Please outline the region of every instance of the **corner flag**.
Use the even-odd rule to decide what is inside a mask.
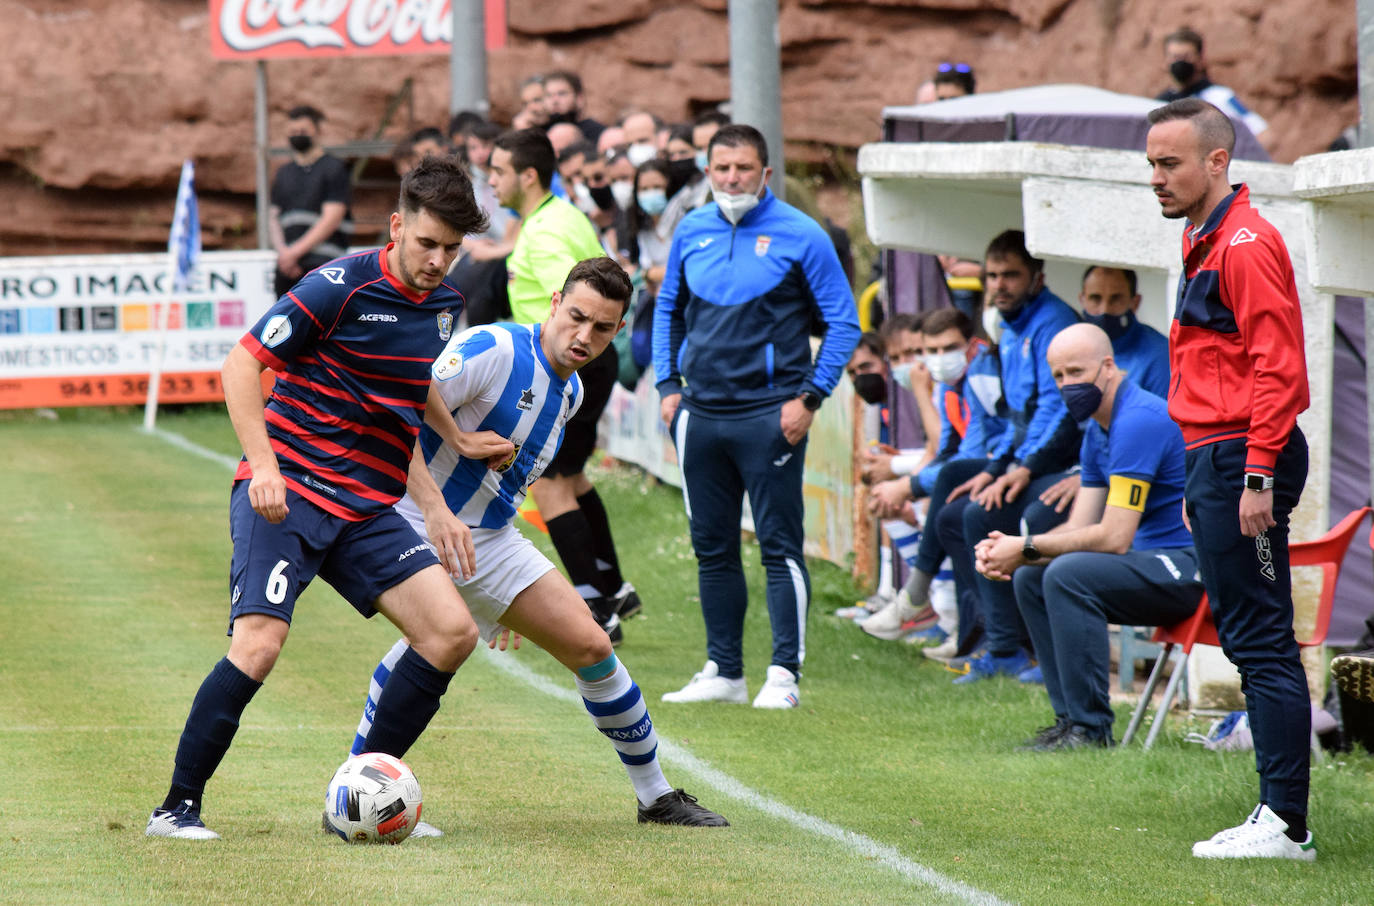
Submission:
[[[188,292],[195,268],[202,249],[197,200],[194,182],[194,163],[188,159],[183,163],[167,250],[172,257],[174,279],[171,293]]]
[[[152,366],[149,376],[143,426],[145,430],[151,431],[155,423],[166,339],[166,332],[171,305],[177,295],[189,292],[202,248],[197,199],[195,194],[193,161],[188,159],[183,162],[168,243],[168,281],[166,297],[157,307],[157,342]]]

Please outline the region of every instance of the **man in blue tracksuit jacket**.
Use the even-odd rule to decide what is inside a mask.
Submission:
[[[955,491],[968,493],[942,508],[935,529],[952,562],[962,598],[973,589],[987,647],[986,655],[967,663],[968,672],[955,682],[968,682],[996,673],[1019,673],[1031,665],[1023,646],[1025,630],[1010,587],[979,575],[974,568],[972,546],[995,530],[1020,535],[1020,522],[1028,506],[1077,462],[1081,431],[1068,415],[1045,358],[1050,341],[1063,328],[1078,321],[1076,312],[1043,285],[1043,263],[1029,254],[1022,231],[1008,230],[991,240],[985,258],[985,281],[990,303],[1000,315],[996,323],[1003,393],[1012,427],[989,452],[989,457],[977,472],[970,472]],[[1050,523],[1030,526],[1030,532],[1042,532],[1063,521],[1064,515],[1042,507]],[[960,626],[961,646],[977,640],[972,627]]]
[[[773,634],[772,661],[754,707],[783,709],[797,707],[810,582],[803,559],[803,466],[807,432],[814,414],[839,380],[860,335],[852,293],[830,239],[818,224],[768,191],[767,147],[763,136],[750,126],[730,125],[718,130],[708,146],[708,172],[715,201],[687,215],[674,232],[665,278],[657,297],[653,333],[653,360],[664,421],[672,430],[683,477],[684,499],[699,567],[699,590],[706,627],[708,662],[682,690],[662,696],[666,702],[747,701],[741,646],[747,595],[738,542],[743,496],[747,491],[767,579],[767,602]],[[825,336],[814,362],[809,340],[814,327]]]

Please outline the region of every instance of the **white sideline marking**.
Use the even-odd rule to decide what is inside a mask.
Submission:
[[[752,789],[684,748],[660,737],[659,750],[662,755],[702,782],[729,797],[805,831],[834,841],[857,855],[874,860],[890,868],[906,879],[932,888],[938,892],[974,906],[1011,906],[992,894],[947,877],[932,869],[905,857],[895,848],[778,802]],[[515,659],[479,646],[492,665],[518,679],[527,685],[552,697],[580,706],[583,700],[576,692],[558,684]],[[154,428],[155,435],[186,451],[236,469],[238,461],[200,446],[178,434]]]
[[[754,790],[682,747],[659,737],[659,753],[699,780],[723,794],[805,831],[835,841],[856,854],[876,861],[892,869],[905,878],[967,903],[982,906],[1008,906],[1007,902],[991,894],[945,876],[904,856],[895,848],[778,802]],[[482,647],[491,664],[547,695],[579,706],[583,702],[577,693],[532,670],[520,661]]]

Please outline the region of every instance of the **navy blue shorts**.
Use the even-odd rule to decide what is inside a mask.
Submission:
[[[235,482],[230,501],[230,523],[233,546],[230,581],[231,595],[230,635],[234,619],[247,614],[268,614],[290,623],[296,600],[317,574],[364,616],[373,617],[378,596],[426,567],[440,563],[431,546],[392,508],[365,521],[348,521],[323,510],[288,488],[285,500],[290,511],[283,521],[274,525],[251,509],[246,479]]]

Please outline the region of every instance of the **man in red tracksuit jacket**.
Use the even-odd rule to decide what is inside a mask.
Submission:
[[[1301,495],[1307,472],[1307,444],[1295,421],[1309,401],[1300,308],[1290,257],[1280,233],[1250,206],[1247,186],[1229,184],[1227,172],[1235,134],[1229,119],[1214,106],[1190,97],[1151,111],[1146,151],[1153,171],[1151,182],[1165,217],[1189,219],[1183,238],[1184,264],[1170,336],[1169,414],[1181,427],[1186,447],[1185,519],[1193,531],[1199,566],[1224,651],[1240,671],[1261,781],[1259,803],[1244,823],[1193,845],[1195,857],[1315,859],[1316,849],[1306,823],[1309,773],[1310,700],[1294,634],[1288,547],[1289,514]]]

